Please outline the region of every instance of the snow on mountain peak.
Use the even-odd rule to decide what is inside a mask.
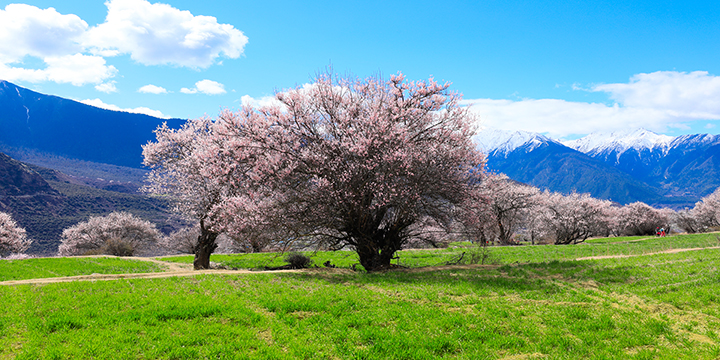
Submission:
[[[480,151],[484,153],[498,152],[506,154],[526,144],[530,145],[528,151],[532,150],[545,143],[550,142],[557,142],[539,133],[523,131],[512,131],[496,129],[483,129],[475,134],[472,139],[475,143]]]
[[[563,144],[574,149],[587,154],[596,154],[615,151],[618,155],[630,149],[634,149],[638,151],[646,149],[653,151],[657,150],[666,152],[675,138],[667,135],[661,135],[645,129],[635,129],[637,130],[613,132],[609,134],[605,133],[593,133],[577,140],[565,141]]]

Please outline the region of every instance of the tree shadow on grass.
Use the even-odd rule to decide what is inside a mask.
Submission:
[[[287,278],[302,280],[310,278],[321,279],[330,284],[340,284],[360,286],[373,285],[377,286],[408,285],[444,285],[462,282],[475,289],[491,289],[521,291],[547,291],[557,288],[557,281],[592,281],[598,284],[607,284],[628,283],[634,281],[632,267],[627,266],[617,267],[609,267],[593,261],[559,261],[555,260],[549,262],[505,265],[499,266],[446,266],[439,268],[422,268],[407,270],[397,270],[370,274],[366,273],[334,272],[330,271],[319,272],[286,273],[277,275]]]

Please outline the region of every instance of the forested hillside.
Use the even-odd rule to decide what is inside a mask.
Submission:
[[[79,222],[87,220],[90,216],[107,214],[116,211],[127,211],[157,224],[159,229],[166,233],[185,225],[184,221],[171,213],[168,201],[162,198],[146,196],[142,194],[113,191],[95,188],[86,184],[87,179],[75,177],[53,170],[23,163],[12,159],[0,153],[0,208],[0,212],[10,213],[20,226],[26,229],[29,237],[34,241],[28,253],[42,255],[52,255],[56,252],[62,230]]]

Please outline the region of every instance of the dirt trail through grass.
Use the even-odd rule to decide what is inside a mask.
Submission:
[[[595,260],[602,259],[625,258],[641,256],[647,256],[661,254],[669,254],[690,251],[696,251],[710,249],[720,249],[720,246],[716,246],[714,247],[688,248],[672,249],[667,250],[658,252],[640,254],[624,255],[614,255],[594,256],[577,258],[574,260]]]
[[[96,274],[75,276],[44,278],[18,280],[0,281],[0,285],[40,284],[45,284],[78,281],[96,281],[109,280],[132,279],[137,279],[141,278],[146,279],[175,277],[179,277],[209,274],[241,274],[258,273],[257,271],[245,270],[224,270],[220,269],[198,270],[194,270],[191,264],[186,264],[162,261],[150,258],[136,257],[125,257],[127,259],[150,262],[166,267],[166,270],[162,272],[142,273],[106,274]],[[295,272],[299,270],[280,270],[275,272]],[[95,255],[90,257],[113,257],[104,255]]]
[[[208,274],[245,274],[258,273],[258,271],[244,270],[228,270],[220,269],[198,270],[193,270],[192,265],[180,263],[163,261],[151,258],[135,257],[127,257],[127,259],[150,262],[163,266],[165,270],[160,272],[144,273],[100,274],[30,279],[18,280],[0,281],[0,285],[41,284],[45,284],[78,281],[95,281],[129,279],[147,279],[177,277],[183,277]],[[667,254],[691,251],[696,251],[710,249],[720,249],[720,246],[709,247],[689,248],[671,249],[663,251],[641,254],[617,255],[605,255],[576,258],[575,260],[592,260],[635,257],[640,256],[649,256],[659,254]],[[468,268],[483,267],[496,268],[497,266],[470,265],[468,266],[447,266],[427,267],[401,270],[410,272],[423,271],[445,270],[449,268]],[[303,270],[279,270],[274,272],[297,272]],[[104,255],[89,256],[92,257],[112,257]],[[639,239],[633,241],[641,241],[647,239]]]

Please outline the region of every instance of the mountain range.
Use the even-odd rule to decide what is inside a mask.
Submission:
[[[10,213],[33,241],[29,253],[39,255],[53,255],[57,250],[62,230],[92,216],[105,215],[114,211],[127,211],[155,223],[162,232],[168,233],[187,225],[186,221],[171,212],[170,205],[166,199],[151,197],[138,192],[146,172],[142,167],[142,145],[155,139],[153,131],[165,121],[171,127],[178,127],[185,121],[180,119],[161,119],[146,115],[101,109],[72,100],[38,93],[0,80],[0,177],[0,211]]]
[[[595,133],[579,139],[570,141],[559,141],[537,133],[517,131],[483,130],[474,137],[479,149],[488,156],[487,166],[490,171],[505,173],[514,180],[523,182],[545,189],[567,193],[573,191],[588,193],[595,197],[612,200],[621,204],[640,201],[657,206],[667,206],[675,208],[688,207],[720,186],[720,136],[707,134],[686,135],[675,137],[660,135],[644,129],[608,134]]]
[[[164,122],[174,128],[181,126],[185,119],[161,119],[146,115],[101,109],[72,100],[38,93],[0,80],[0,151],[11,156],[0,155],[0,211],[11,213],[35,241],[30,252],[51,255],[56,249],[62,229],[93,216],[119,210],[132,212],[156,223],[166,233],[183,225],[183,221],[173,216],[166,201],[137,193],[146,172],[142,167],[141,146],[155,139],[153,131]],[[517,131],[483,130],[472,139],[487,156],[487,170],[507,174],[511,179],[549,190],[566,193],[575,191],[624,204],[640,201],[656,206],[679,208],[690,206],[720,186],[720,136],[705,134],[671,137],[641,129],[628,132],[609,134],[594,134],[572,141],[559,141],[537,133]]]
[[[146,195],[112,187],[113,182],[109,181],[100,182],[94,179],[68,175],[62,172],[18,161],[0,152],[0,212],[8,213],[24,228],[33,242],[28,252],[37,255],[54,255],[60,242],[61,232],[66,228],[86,220],[91,216],[105,215],[114,211],[126,211],[155,223],[162,232],[168,233],[187,225],[186,221],[172,213],[170,203],[165,199]]]
[[[17,86],[9,82],[0,80],[0,145],[11,148],[33,149],[40,152],[93,162],[136,168],[142,168],[141,146],[156,138],[153,132],[162,122],[167,122],[170,127],[178,127],[185,121],[180,119],[161,119],[147,115],[102,109],[84,104],[76,101],[39,93]]]

